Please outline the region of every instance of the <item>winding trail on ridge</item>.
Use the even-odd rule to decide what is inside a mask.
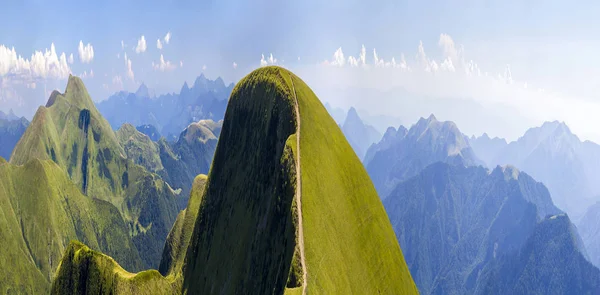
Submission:
[[[307,276],[307,270],[305,258],[303,229],[302,208],[301,196],[302,196],[301,170],[300,151],[300,139],[301,121],[298,101],[292,76],[290,74],[290,79],[292,86],[292,90],[294,95],[295,105],[295,109],[297,120],[297,132],[296,137],[297,145],[296,149],[297,151],[296,176],[297,180],[296,187],[296,203],[298,215],[298,239],[302,269],[303,274],[302,293],[304,295],[306,294]]]

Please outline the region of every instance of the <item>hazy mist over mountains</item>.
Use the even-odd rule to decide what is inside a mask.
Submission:
[[[600,2],[582,2],[493,0],[485,1],[267,1],[105,1],[98,3],[68,0],[46,3],[26,0],[2,3],[0,33],[0,294],[98,295],[266,294],[281,295],[332,294],[536,294],[600,294],[600,89],[596,80],[600,75]]]

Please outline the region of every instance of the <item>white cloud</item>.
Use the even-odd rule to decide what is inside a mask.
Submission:
[[[164,42],[167,44],[169,44],[171,37],[171,33],[170,31],[165,35],[164,40]]]
[[[152,66],[155,70],[166,71],[170,71],[176,68],[175,64],[174,66],[170,61],[167,60],[166,62],[165,60],[162,54],[161,53],[159,62],[157,63],[152,62]]]
[[[125,44],[123,40],[121,40],[121,46],[123,50],[125,48]]]
[[[163,47],[162,43],[160,39],[157,39],[157,41],[156,45],[159,50],[161,50]]]
[[[113,85],[118,86],[119,88],[123,86],[123,82],[121,76],[117,75],[112,78],[112,81]]]
[[[82,63],[89,63],[93,60],[94,56],[94,51],[92,46],[89,42],[85,47],[81,39],[78,48],[79,58]]]
[[[0,76],[4,76],[8,75],[26,79],[49,78],[67,78],[71,71],[68,65],[66,54],[64,52],[59,55],[57,55],[54,44],[52,43],[49,50],[46,48],[44,52],[40,51],[35,51],[32,55],[30,59],[26,59],[16,53],[14,47],[10,49],[4,45],[0,45]]]
[[[205,65],[203,65],[202,68],[203,71],[207,69],[207,66]]]
[[[125,53],[124,56],[125,65],[127,69],[127,74],[128,78],[130,78],[133,82],[134,78],[134,73],[132,69],[132,66],[131,59],[128,58],[127,53]]]
[[[510,65],[506,65],[504,73],[500,78],[507,84],[512,84],[513,82],[512,75],[510,67]]]
[[[486,132],[513,140],[529,127],[547,120],[564,120],[580,136],[599,140],[600,132],[594,127],[600,124],[600,119],[594,119],[600,111],[600,103],[587,97],[571,93],[566,94],[554,91],[534,80],[516,80],[524,74],[512,76],[512,72],[518,70],[522,72],[523,66],[515,67],[511,57],[500,56],[500,60],[512,61],[510,65],[506,64],[491,71],[482,69],[476,61],[469,59],[463,46],[445,34],[441,35],[430,56],[425,51],[423,42],[419,42],[414,57],[407,60],[404,54],[384,60],[377,50],[373,48],[373,60],[369,59],[365,66],[370,71],[364,71],[362,65],[364,49],[358,56],[346,56],[344,66],[340,67],[338,61],[342,48],[336,50],[331,60],[313,67],[304,67],[297,70],[305,72],[309,84],[314,85],[315,92],[326,93],[332,98],[341,89],[376,89],[382,93],[397,93],[380,99],[378,103],[373,103],[369,100],[361,100],[365,95],[357,95],[356,99],[340,95],[339,104],[346,104],[361,107],[375,114],[395,115],[406,104],[408,100],[398,100],[398,96],[407,96],[407,92],[416,106],[420,97],[440,101],[441,106],[438,111],[448,120],[455,120],[467,134]],[[461,110],[457,107],[449,107],[453,98],[465,100],[465,105],[490,113],[482,114]],[[425,110],[433,111],[433,104],[421,106],[420,111]],[[492,115],[494,120],[481,120]],[[485,60],[485,64],[494,64],[489,60]],[[412,119],[403,119],[412,123]],[[424,112],[420,116],[429,115]],[[498,52],[492,58],[497,58]],[[392,92],[399,89],[403,91]]]
[[[74,57],[72,53],[71,53],[68,58],[68,62],[69,64],[73,64],[74,62]]]
[[[233,62],[233,68],[236,69],[237,69],[238,65],[236,62]]]
[[[266,60],[264,54],[261,54],[261,58],[260,65],[262,67],[264,66],[277,64],[277,58],[274,58],[273,54],[271,53],[269,57]]]
[[[92,78],[94,77],[94,73],[93,70],[90,70],[90,72],[85,71],[79,76],[83,79]]]
[[[183,61],[180,61],[180,67],[183,67]]]
[[[331,65],[338,66],[344,66],[345,62],[345,59],[344,54],[341,47],[339,47],[334,53],[333,59],[331,63]]]
[[[261,56],[260,66],[262,67],[265,66],[269,65],[268,64],[264,57],[264,54],[261,54],[262,58]]]
[[[142,35],[138,40],[137,45],[135,49],[135,52],[138,53],[142,53],[146,51],[147,47],[147,45],[146,40],[144,35]]]
[[[439,46],[442,47],[445,58],[450,60],[450,63],[455,63],[458,61],[459,55],[458,51],[455,46],[455,44],[453,40],[449,35],[445,34],[441,34],[438,43]]]

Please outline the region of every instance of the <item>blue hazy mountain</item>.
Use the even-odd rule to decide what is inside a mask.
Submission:
[[[338,125],[342,125],[346,117],[346,113],[343,109],[339,108],[333,107],[328,103],[325,103],[325,107],[328,112],[330,115]]]
[[[12,121],[20,119],[19,117],[15,115],[12,109],[10,109],[8,113],[4,113],[4,112],[0,110],[0,120],[3,120]]]
[[[98,103],[97,106],[102,115],[106,118],[115,130],[128,123],[134,126],[149,125],[155,126],[159,133],[169,140],[177,140],[178,136],[189,124],[204,119],[218,121],[223,119],[229,96],[233,88],[233,84],[226,85],[222,79],[210,80],[201,74],[190,88],[185,82],[179,93],[164,94],[157,97],[143,83],[135,93],[123,91],[116,93],[107,99]]]
[[[23,117],[18,119],[11,111],[8,115],[0,112],[0,157],[6,159],[10,159],[11,154],[14,148],[21,137],[24,133],[28,126],[30,122]]]
[[[369,147],[381,139],[381,134],[372,126],[364,123],[358,114],[355,108],[351,107],[347,114],[343,125],[342,126],[342,130],[348,141],[361,161],[364,157]]]
[[[153,125],[147,124],[145,125],[137,126],[136,129],[143,134],[147,135],[152,141],[158,141],[161,137],[161,135],[159,131]]]
[[[484,156],[493,159],[487,164],[490,166],[510,164],[529,174],[537,180],[543,182],[548,188],[556,205],[575,219],[580,218],[588,207],[600,200],[600,178],[597,173],[600,169],[600,146],[590,141],[583,142],[571,132],[568,126],[562,122],[545,122],[542,126],[527,130],[525,134],[516,141],[510,143],[498,151],[495,157]],[[475,149],[478,154],[485,154],[479,149]]]
[[[566,217],[556,217],[563,213],[553,205],[549,192],[543,184],[512,167],[497,167],[491,171],[481,167],[471,167],[457,166],[439,162],[431,165],[415,176],[399,184],[383,202],[393,226],[414,280],[422,294],[549,294],[553,293],[564,294],[566,290],[573,290],[573,295],[598,291],[598,269],[589,264],[581,253],[585,253],[575,228]]]
[[[488,167],[493,167],[496,165],[493,162],[501,150],[505,148],[508,144],[505,139],[496,137],[490,138],[487,133],[483,133],[481,136],[477,137],[473,136],[469,139],[469,143],[473,150],[476,154],[478,158],[482,160]]]
[[[584,258],[582,254],[577,251],[577,237],[575,229],[567,215],[563,214],[549,217],[538,223],[522,248],[517,253],[495,260],[482,271],[481,278],[482,283],[475,293],[492,294],[600,294],[600,271]]]
[[[577,226],[583,240],[590,262],[600,268],[600,202],[598,202],[593,205],[589,207],[584,216],[577,222]]]
[[[381,198],[384,199],[398,183],[415,175],[430,164],[440,161],[465,166],[479,165],[483,163],[475,155],[468,142],[454,123],[449,121],[443,122],[438,121],[433,114],[426,119],[422,118],[407,131],[403,126],[398,129],[388,129],[383,138],[378,144],[373,145],[367,153],[364,164]]]

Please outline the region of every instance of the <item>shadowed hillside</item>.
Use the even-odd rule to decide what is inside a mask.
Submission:
[[[183,294],[218,294],[251,293],[255,294],[310,293],[355,293],[359,294],[396,293],[404,294],[417,292],[388,219],[376,192],[358,158],[319,100],[302,80],[286,70],[276,67],[266,67],[253,72],[236,85],[229,102],[214,160],[201,198],[192,197],[189,204],[200,202],[183,269]],[[104,267],[93,258],[89,267],[83,268],[74,255],[66,255],[68,262],[61,266],[53,291],[58,294],[79,278],[86,278],[88,282],[104,281],[120,271]],[[181,283],[176,277],[178,256],[173,249],[179,249],[176,236],[185,237],[189,227],[184,225],[188,212],[181,214],[171,234],[164,255],[163,273],[170,271],[164,279],[151,277],[149,281],[176,287]],[[144,282],[132,280],[135,285],[132,290],[142,290]],[[110,284],[103,292],[122,291]],[[101,269],[91,273],[86,269]],[[81,289],[69,290],[81,294]]]

